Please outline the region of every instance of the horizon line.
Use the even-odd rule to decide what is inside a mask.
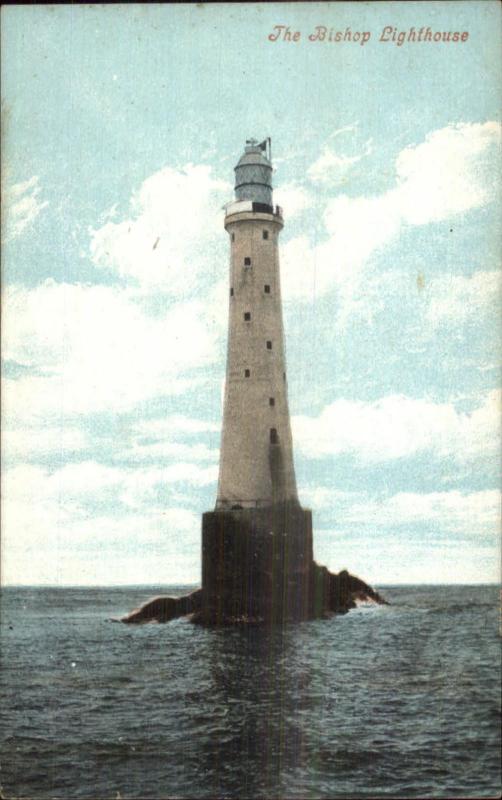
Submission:
[[[113,584],[78,584],[70,583],[66,584],[24,583],[16,583],[0,584],[0,589],[15,588],[51,588],[56,589],[60,588],[105,589],[163,587],[196,587],[201,585],[200,583],[188,582],[172,582],[168,583],[160,582],[152,583],[135,583]],[[443,586],[447,587],[460,586],[501,586],[502,580],[499,581],[459,582],[402,582],[398,583],[394,582],[390,583],[374,581],[374,585],[383,588],[406,587],[428,587]]]

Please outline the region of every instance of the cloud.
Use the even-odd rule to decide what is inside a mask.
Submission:
[[[43,417],[45,424],[51,424],[51,418],[104,410],[126,410],[145,399],[182,392],[195,381],[193,372],[208,367],[216,357],[216,332],[205,317],[205,304],[196,300],[181,302],[155,315],[148,315],[132,294],[112,287],[63,284],[48,281],[31,290],[17,286],[6,289],[4,304],[4,356],[27,368],[17,380],[4,380],[6,419],[24,421]]]
[[[130,447],[117,453],[119,458],[133,461],[155,460],[156,462],[175,459],[177,460],[202,462],[205,461],[218,461],[219,449],[211,449],[203,444],[192,445],[179,442],[171,442],[159,441],[154,443],[142,444],[136,442]]]
[[[18,237],[39,215],[42,210],[48,206],[48,201],[41,201],[39,196],[41,192],[38,176],[34,176],[28,180],[17,183],[6,189],[2,196],[3,216],[3,238],[5,242]]]
[[[88,448],[90,444],[88,438],[82,429],[72,426],[50,426],[44,425],[33,428],[27,427],[13,430],[5,429],[2,435],[2,459],[7,460],[36,460],[52,456],[61,459],[67,458]]]
[[[44,513],[59,514],[66,520],[88,514],[90,509],[98,509],[108,506],[120,517],[126,509],[132,507],[145,513],[155,511],[162,512],[169,507],[168,499],[169,487],[180,483],[200,487],[214,484],[217,478],[217,466],[202,467],[193,463],[172,463],[163,467],[111,466],[91,459],[74,463],[67,463],[55,470],[42,466],[22,464],[5,470],[4,487],[5,495],[9,501],[27,505],[38,504],[41,520]]]
[[[333,139],[345,133],[356,133],[359,128],[359,123],[355,122],[341,127],[334,130],[332,134],[329,137],[329,139]]]
[[[325,145],[323,151],[319,157],[307,170],[307,176],[313,183],[330,184],[344,178],[352,168],[356,164],[372,152],[372,141],[369,140],[365,143],[363,151],[351,156],[339,153],[330,145]],[[336,134],[339,135],[344,132],[354,132],[354,128],[350,126],[337,130]]]
[[[213,422],[191,418],[181,415],[169,415],[161,418],[142,420],[133,425],[131,429],[132,444],[123,450],[116,451],[118,458],[133,462],[154,460],[160,462],[176,460],[178,462],[218,462],[219,448],[209,446],[200,439],[209,437],[210,443],[219,443],[219,437],[221,425]]]
[[[187,417],[180,414],[174,414],[164,417],[139,421],[136,426],[136,430],[139,434],[147,436],[159,436],[178,434],[197,434],[209,432],[220,432],[220,425],[215,422]]]
[[[6,470],[3,481],[2,526],[2,580],[7,583],[70,583],[78,584],[198,581],[200,566],[200,515],[191,510],[173,505],[169,489],[176,484],[208,485],[216,480],[215,468],[201,468],[193,464],[172,465],[166,468],[117,468],[87,460],[53,471],[38,466],[22,465]]]
[[[433,279],[428,290],[430,301],[427,313],[427,321],[435,328],[448,324],[460,324],[470,319],[476,319],[488,309],[499,310],[500,306],[501,278],[498,271],[479,271],[468,277],[452,275],[445,275]]]
[[[221,206],[231,195],[231,185],[212,176],[210,166],[190,164],[180,170],[167,166],[147,178],[131,199],[131,217],[118,222],[108,221],[101,227],[91,232],[91,256],[96,266],[110,270],[129,282],[149,289],[156,288],[175,296],[183,296],[192,293],[204,275],[213,275],[219,268],[225,241],[222,231]]]
[[[283,281],[285,298],[299,298],[323,294],[335,288],[339,291],[339,308],[342,315],[350,311],[354,298],[364,278],[364,272],[374,254],[382,251],[397,238],[404,227],[427,224],[449,219],[490,202],[496,197],[497,178],[494,173],[495,149],[500,141],[500,124],[493,122],[450,125],[429,134],[421,144],[405,148],[396,158],[394,187],[379,195],[351,197],[343,193],[327,201],[323,216],[327,239],[316,246],[304,237],[291,240],[283,251],[284,276]]]
[[[280,251],[281,263],[281,275],[282,295],[286,301],[300,299],[313,298],[318,292],[322,293],[333,284],[332,269],[328,274],[328,287],[324,287],[325,270],[318,276],[317,265],[318,248],[313,248],[307,236],[303,235],[295,237],[284,244]],[[319,280],[322,281],[319,287]]]
[[[212,286],[202,293],[204,297],[204,312],[208,327],[212,330],[213,334],[219,336],[226,336],[228,323],[229,311],[229,278],[227,274],[224,279],[213,283]]]
[[[201,467],[195,464],[187,463],[178,463],[172,465],[165,470],[165,479],[171,483],[179,483],[186,484],[197,487],[211,486],[215,484],[218,477],[218,465],[216,464],[206,467]]]
[[[427,527],[428,531],[439,529],[449,534],[454,533],[478,538],[482,534],[497,538],[500,524],[500,508],[501,494],[497,489],[467,493],[456,491],[426,493],[402,492],[382,500],[366,498],[362,503],[355,503],[345,514],[343,518],[345,522],[373,525],[378,524],[379,527],[421,525]]]
[[[381,462],[410,457],[423,453],[429,453],[439,458],[452,457],[459,463],[483,456],[495,455],[498,450],[500,438],[500,392],[494,391],[488,394],[483,403],[469,414],[458,412],[452,403],[440,403],[398,395],[390,395],[373,402],[351,401],[340,399],[325,407],[318,417],[298,416],[291,419],[296,447],[308,458],[324,458],[341,454],[350,455],[368,463]]]
[[[274,191],[274,201],[284,209],[284,213],[287,219],[290,219],[303,211],[312,204],[312,198],[310,194],[304,187],[293,184],[289,184],[281,187]]]
[[[216,478],[216,467],[206,470],[193,465],[173,465],[169,468],[119,468],[87,461],[53,470],[24,464],[5,471],[3,484],[2,523],[2,579],[4,583],[109,584],[198,581],[200,572],[200,514],[173,504],[169,490],[175,484],[190,481],[200,485]],[[500,495],[499,491],[418,493],[404,492],[378,499],[366,493],[343,492],[316,485],[310,499],[333,510],[338,530],[316,529],[316,558],[337,570],[345,566],[369,581],[479,581],[496,579],[495,553],[500,514]],[[402,539],[403,528],[406,532],[406,543]]]
[[[323,563],[336,572],[344,567],[353,574],[358,575],[373,586],[427,584],[467,584],[500,583],[499,554],[497,547],[491,545],[438,542],[431,543],[427,538],[412,538],[408,535],[405,542],[398,536],[386,536],[384,541],[380,534],[377,542],[374,535],[359,535],[355,533],[347,537],[331,532],[319,532],[315,544],[315,556],[319,563]]]
[[[424,493],[402,492],[386,497],[372,497],[369,493],[339,492],[326,487],[316,487],[311,491],[318,493],[336,521],[336,529],[317,528],[314,541],[316,559],[334,570],[346,568],[373,584],[398,583],[472,583],[497,582],[500,577],[500,492],[496,490],[469,492],[456,491]]]
[[[443,220],[484,204],[492,198],[496,185],[494,167],[498,162],[486,157],[490,148],[500,146],[501,126],[493,120],[485,123],[462,123],[445,127],[429,134],[423,143],[408,147],[399,154],[396,163],[397,185],[394,191],[398,194],[402,218],[406,222],[415,226]]]
[[[317,511],[328,510],[332,510],[339,514],[341,509],[361,500],[361,492],[343,491],[328,486],[318,485],[314,486],[305,486],[299,487],[302,504]]]

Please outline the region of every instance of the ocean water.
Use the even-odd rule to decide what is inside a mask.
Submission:
[[[7,588],[2,592],[2,715],[0,784],[5,798],[227,798],[496,797],[500,792],[500,628],[498,590],[494,587],[380,587],[392,606],[356,609],[345,616],[273,629],[203,629],[182,618],[165,625],[129,626],[108,622],[156,593],[182,592],[182,587],[133,587],[96,589]]]

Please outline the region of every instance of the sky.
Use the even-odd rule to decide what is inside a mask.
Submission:
[[[297,481],[302,505],[313,509],[315,558],[335,571],[345,568],[373,584],[494,582],[500,578],[500,283],[501,219],[500,170],[501,8],[496,1],[465,2],[10,6],[2,7],[3,214],[2,219],[3,303],[3,461],[1,571],[3,584],[94,585],[199,583],[201,514],[215,506],[225,369],[229,252],[222,207],[233,198],[233,170],[248,137],[272,137],[275,201],[285,209],[280,251],[289,390]],[[432,32],[468,32],[463,42],[398,42],[398,33],[429,26]],[[343,33],[370,32],[367,41],[310,41],[320,25]],[[288,26],[297,40],[268,39],[278,25]]]

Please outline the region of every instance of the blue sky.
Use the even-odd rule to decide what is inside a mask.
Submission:
[[[2,577],[5,583],[94,584],[198,582],[200,574],[200,515],[215,503],[226,345],[228,254],[222,206],[232,198],[233,169],[247,137],[272,138],[276,200],[283,206],[286,222],[280,241],[290,403],[300,498],[314,513],[316,559],[335,570],[345,568],[374,583],[495,581],[499,574],[500,241],[500,6],[494,1],[450,3],[23,6],[2,8],[3,176],[3,453],[4,479]],[[383,26],[468,32],[467,41],[454,43],[379,42]],[[308,41],[315,26],[372,33],[367,44]],[[279,23],[301,32],[298,42],[269,41],[268,36]]]

